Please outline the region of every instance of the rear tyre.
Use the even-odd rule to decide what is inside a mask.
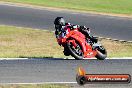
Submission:
[[[79,43],[77,42],[76,41],[77,46],[75,47],[71,44],[73,43],[68,42],[66,43],[67,47],[68,50],[72,57],[73,56],[76,60],[80,60],[83,59],[83,51]]]
[[[102,46],[100,46],[96,49],[97,51],[97,55],[95,57],[99,60],[103,60],[107,57],[107,53],[106,49]]]

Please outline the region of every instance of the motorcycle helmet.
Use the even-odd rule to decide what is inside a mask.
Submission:
[[[54,21],[55,29],[59,29],[60,27],[65,26],[65,19],[64,21],[63,17],[57,17]]]

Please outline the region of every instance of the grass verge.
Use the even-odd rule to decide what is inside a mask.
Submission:
[[[49,7],[65,8],[70,9],[79,10],[88,11],[99,12],[108,13],[123,14],[132,15],[132,1],[130,0],[0,0],[1,1],[7,1],[11,2],[24,3],[28,4],[37,5]]]
[[[0,26],[0,58],[6,58],[28,57],[36,57],[40,58],[47,57],[52,57],[57,58],[66,57],[63,54],[63,48],[58,45],[55,37],[53,32],[42,30],[36,30],[28,28],[21,28],[6,26]],[[108,57],[132,57],[132,43],[128,43],[118,42],[110,40],[106,40],[104,39],[99,41],[104,45],[108,52]]]
[[[106,49],[108,53],[108,57],[132,57],[132,43],[122,42],[109,40],[103,39],[100,41],[103,46],[104,44],[104,46]]]
[[[0,88],[71,88],[68,86],[63,84],[59,85],[61,84],[56,85],[58,84],[30,84],[24,85],[20,84],[20,85],[13,84],[11,85],[0,85]]]
[[[35,30],[27,28],[20,28],[5,26],[0,26],[0,57],[10,58],[11,57],[41,57],[39,58],[48,57],[63,57],[62,50],[62,48],[58,46],[55,38],[53,33],[49,32],[50,31],[39,30]]]

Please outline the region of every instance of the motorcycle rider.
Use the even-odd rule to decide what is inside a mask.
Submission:
[[[69,23],[65,23],[65,21],[63,17],[57,17],[54,21],[54,25],[56,30],[55,31],[56,38],[58,38],[59,33],[64,32],[65,35],[67,29],[74,30],[76,28],[78,28],[80,32],[84,34],[86,37],[87,38],[91,40],[93,42],[97,43],[98,39],[94,37],[90,34],[90,29],[84,26],[74,25],[73,25]]]

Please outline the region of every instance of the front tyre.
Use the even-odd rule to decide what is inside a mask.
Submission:
[[[75,41],[76,42],[76,46],[75,48],[71,42],[68,42],[66,43],[67,47],[68,50],[71,55],[72,56],[76,59],[79,60],[83,59],[83,51],[79,43]]]
[[[95,57],[99,60],[103,60],[107,57],[107,53],[106,49],[102,46],[100,46],[95,50],[97,51],[97,55]]]

